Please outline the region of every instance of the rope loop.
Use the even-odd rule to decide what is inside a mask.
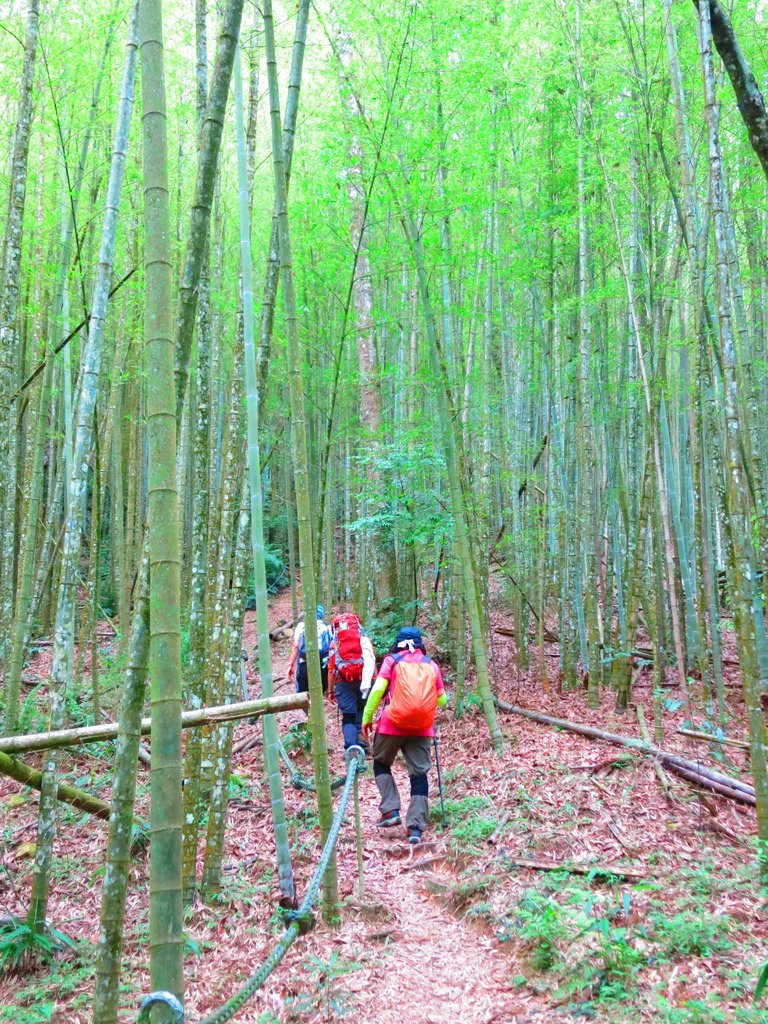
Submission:
[[[365,753],[362,747],[358,745],[351,745],[345,752],[345,763],[348,770],[354,759],[356,763],[355,772],[359,773],[365,770]]]
[[[316,918],[309,908],[305,909],[298,908],[294,910],[288,910],[284,912],[283,918],[289,927],[291,923],[297,923],[300,935],[304,935],[313,930],[316,924]]]
[[[139,1012],[138,1024],[149,1024],[150,1020],[150,1011],[155,1005],[164,1004],[174,1012],[175,1024],[184,1024],[184,1009],[182,1004],[174,994],[167,991],[156,991],[146,996],[142,1001],[140,1005]]]
[[[227,1024],[264,984],[272,972],[281,961],[297,936],[307,934],[314,927],[315,919],[311,909],[318,896],[322,881],[336,847],[352,792],[357,786],[357,777],[365,768],[365,755],[361,747],[353,746],[347,750],[345,757],[347,770],[344,778],[336,781],[343,785],[343,790],[319,860],[307,891],[298,909],[283,911],[283,918],[287,925],[286,930],[271,952],[236,994],[220,1007],[206,1016],[199,1024]],[[173,994],[166,992],[155,992],[147,996],[141,1003],[138,1024],[149,1024],[149,1010],[154,1005],[162,1002],[172,1009],[175,1015],[174,1024],[184,1024],[184,1011],[182,1005]],[[356,825],[359,833],[359,814],[356,814]],[[288,757],[283,748],[284,760]]]

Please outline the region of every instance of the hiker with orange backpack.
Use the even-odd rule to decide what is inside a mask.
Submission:
[[[387,700],[378,722],[373,740],[373,762],[374,776],[381,797],[379,827],[388,828],[401,825],[400,797],[390,769],[398,753],[402,752],[409,773],[411,797],[406,816],[409,843],[418,844],[428,824],[428,773],[431,767],[431,747],[434,735],[434,721],[437,708],[448,704],[440,667],[427,656],[421,631],[414,627],[405,627],[399,631],[394,645],[382,665],[363,712],[362,731],[364,738],[369,739],[373,731],[373,717],[383,698]]]
[[[329,699],[335,699],[342,716],[342,729],[345,750],[357,744],[368,754],[369,746],[360,735],[363,709],[370,690],[376,665],[375,652],[370,638],[366,635],[359,618],[351,612],[344,612],[334,617],[331,622],[331,643],[329,659]]]

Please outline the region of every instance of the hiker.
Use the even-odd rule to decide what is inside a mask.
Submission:
[[[309,692],[306,653],[305,624],[303,620],[296,626],[288,668],[289,677],[296,673],[296,686],[297,692]],[[328,686],[328,664],[331,636],[330,626],[324,621],[325,610],[321,604],[316,607],[317,627],[317,638],[320,657],[323,693],[326,694]]]
[[[344,612],[331,619],[332,640],[329,661],[329,699],[335,699],[342,717],[342,730],[345,750],[354,745],[359,745],[368,754],[369,746],[361,734],[363,708],[371,688],[376,666],[376,656],[371,640],[366,634],[358,617],[353,612]]]
[[[435,710],[448,704],[440,667],[427,656],[421,631],[413,626],[399,630],[395,643],[383,663],[365,706],[362,721],[362,732],[365,739],[369,739],[373,730],[373,716],[382,700],[386,696],[385,706],[378,721],[373,741],[373,762],[374,776],[381,797],[379,827],[390,828],[401,824],[400,797],[391,772],[391,767],[398,752],[402,752],[409,773],[411,796],[406,818],[410,844],[418,844],[428,824],[428,772],[431,766],[430,749],[434,735]]]

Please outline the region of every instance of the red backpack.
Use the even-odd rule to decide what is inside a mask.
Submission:
[[[359,683],[362,679],[363,665],[363,658],[361,640],[361,623],[358,617],[352,614],[343,614],[333,618],[331,624],[333,634],[335,651],[333,658],[333,668],[337,677],[347,682]]]

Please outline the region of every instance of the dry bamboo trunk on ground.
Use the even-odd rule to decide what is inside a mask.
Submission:
[[[306,710],[309,705],[308,694],[296,693],[282,696],[187,711],[182,714],[182,728],[193,728],[208,724],[279,713],[294,709]],[[104,724],[44,733],[21,735],[0,740],[0,755],[73,746],[84,743],[116,739],[119,733],[119,723],[104,723]],[[144,718],[141,722],[141,735],[149,735],[151,730],[151,718]]]
[[[755,806],[755,792],[753,787],[695,762],[690,761],[634,737],[629,737],[607,732],[603,730],[542,714],[498,700],[499,710],[520,715],[543,724],[550,725],[585,736],[591,739],[597,739],[631,748],[654,757],[665,767],[685,779],[711,791],[749,805]]]

